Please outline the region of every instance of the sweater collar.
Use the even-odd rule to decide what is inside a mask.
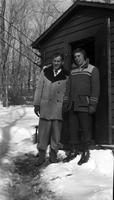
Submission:
[[[74,62],[72,65],[72,69],[79,68],[83,69],[87,68],[89,63],[89,59],[86,59],[86,60],[83,65],[79,66],[81,67],[77,66]]]

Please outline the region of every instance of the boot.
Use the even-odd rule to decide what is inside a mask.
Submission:
[[[39,150],[39,154],[37,162],[37,163],[34,165],[39,166],[45,162],[45,150]]]
[[[64,164],[66,162],[68,162],[74,159],[78,154],[78,150],[76,149],[74,149],[70,151],[65,159],[63,159]]]
[[[57,158],[57,154],[55,150],[51,148],[50,151],[50,155],[49,153],[50,156],[49,161],[52,163],[57,163],[58,162]]]
[[[85,152],[84,150],[81,156],[81,158],[78,162],[78,165],[81,165],[87,162],[88,162],[90,155],[90,154],[89,150],[85,150]]]

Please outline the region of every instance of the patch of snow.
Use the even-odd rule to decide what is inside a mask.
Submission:
[[[79,154],[75,159],[67,163],[63,163],[51,164],[46,168],[42,171],[42,180],[46,182],[47,182],[49,188],[59,196],[63,196],[65,200],[78,200],[82,199],[87,200],[93,199],[91,200],[110,200],[112,199],[112,195],[113,179],[112,181],[113,173],[113,156],[111,150],[91,150],[91,155],[89,161],[81,166],[77,165],[77,161],[78,162],[80,158]]]
[[[15,127],[12,127],[10,131],[11,135],[11,142],[14,143],[18,143],[25,139],[29,138],[30,140],[31,136],[30,130],[26,129],[28,128],[13,126]]]
[[[1,128],[0,129],[0,143],[2,143],[3,139],[3,132]]]

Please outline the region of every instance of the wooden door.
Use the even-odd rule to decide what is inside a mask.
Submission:
[[[94,138],[96,142],[96,143],[105,144],[109,143],[109,124],[108,119],[109,115],[108,110],[108,73],[108,59],[107,40],[107,25],[104,21],[104,23],[99,29],[95,36],[95,63],[96,67],[98,67],[100,74],[100,96],[99,103],[97,109],[97,111],[95,117],[96,122],[95,125],[95,131]]]

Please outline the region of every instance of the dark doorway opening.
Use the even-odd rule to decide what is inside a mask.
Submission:
[[[87,55],[87,56],[89,59],[89,63],[93,65],[95,65],[95,39],[94,37],[91,37],[84,39],[77,41],[76,41],[72,43],[71,44],[71,53],[72,51],[71,63],[73,63],[73,51],[77,48],[82,48],[86,51]],[[93,121],[92,128],[92,139],[96,144],[96,135],[95,137],[96,131],[96,114],[93,114],[92,117],[92,123]]]
[[[104,28],[104,33],[103,31],[103,27],[99,29],[99,30],[94,36],[82,39],[77,41],[69,42],[68,46],[69,48],[69,56],[66,58],[68,65],[70,71],[71,65],[72,62],[73,64],[73,51],[77,48],[82,47],[80,48],[84,48],[87,53],[88,59],[89,57],[90,64],[94,65],[94,66],[98,67],[100,75],[100,95],[96,113],[92,115],[93,121],[93,125],[92,138],[95,142],[97,144],[105,144],[109,143],[109,137],[108,130],[109,132],[108,115],[108,67],[107,51],[107,47],[106,32],[107,34],[105,27]],[[69,137],[70,133],[69,132],[68,120],[68,116],[66,113],[65,120],[63,121],[62,138],[63,143],[68,143],[69,145]]]
[[[95,41],[94,37],[91,37],[84,39],[77,41],[76,41],[72,43],[71,44],[71,50],[73,54],[73,51],[77,48],[81,48],[85,49],[86,53],[87,53],[87,57],[88,57],[91,64],[94,65],[95,65]],[[73,62],[73,55],[71,59],[72,59]]]

